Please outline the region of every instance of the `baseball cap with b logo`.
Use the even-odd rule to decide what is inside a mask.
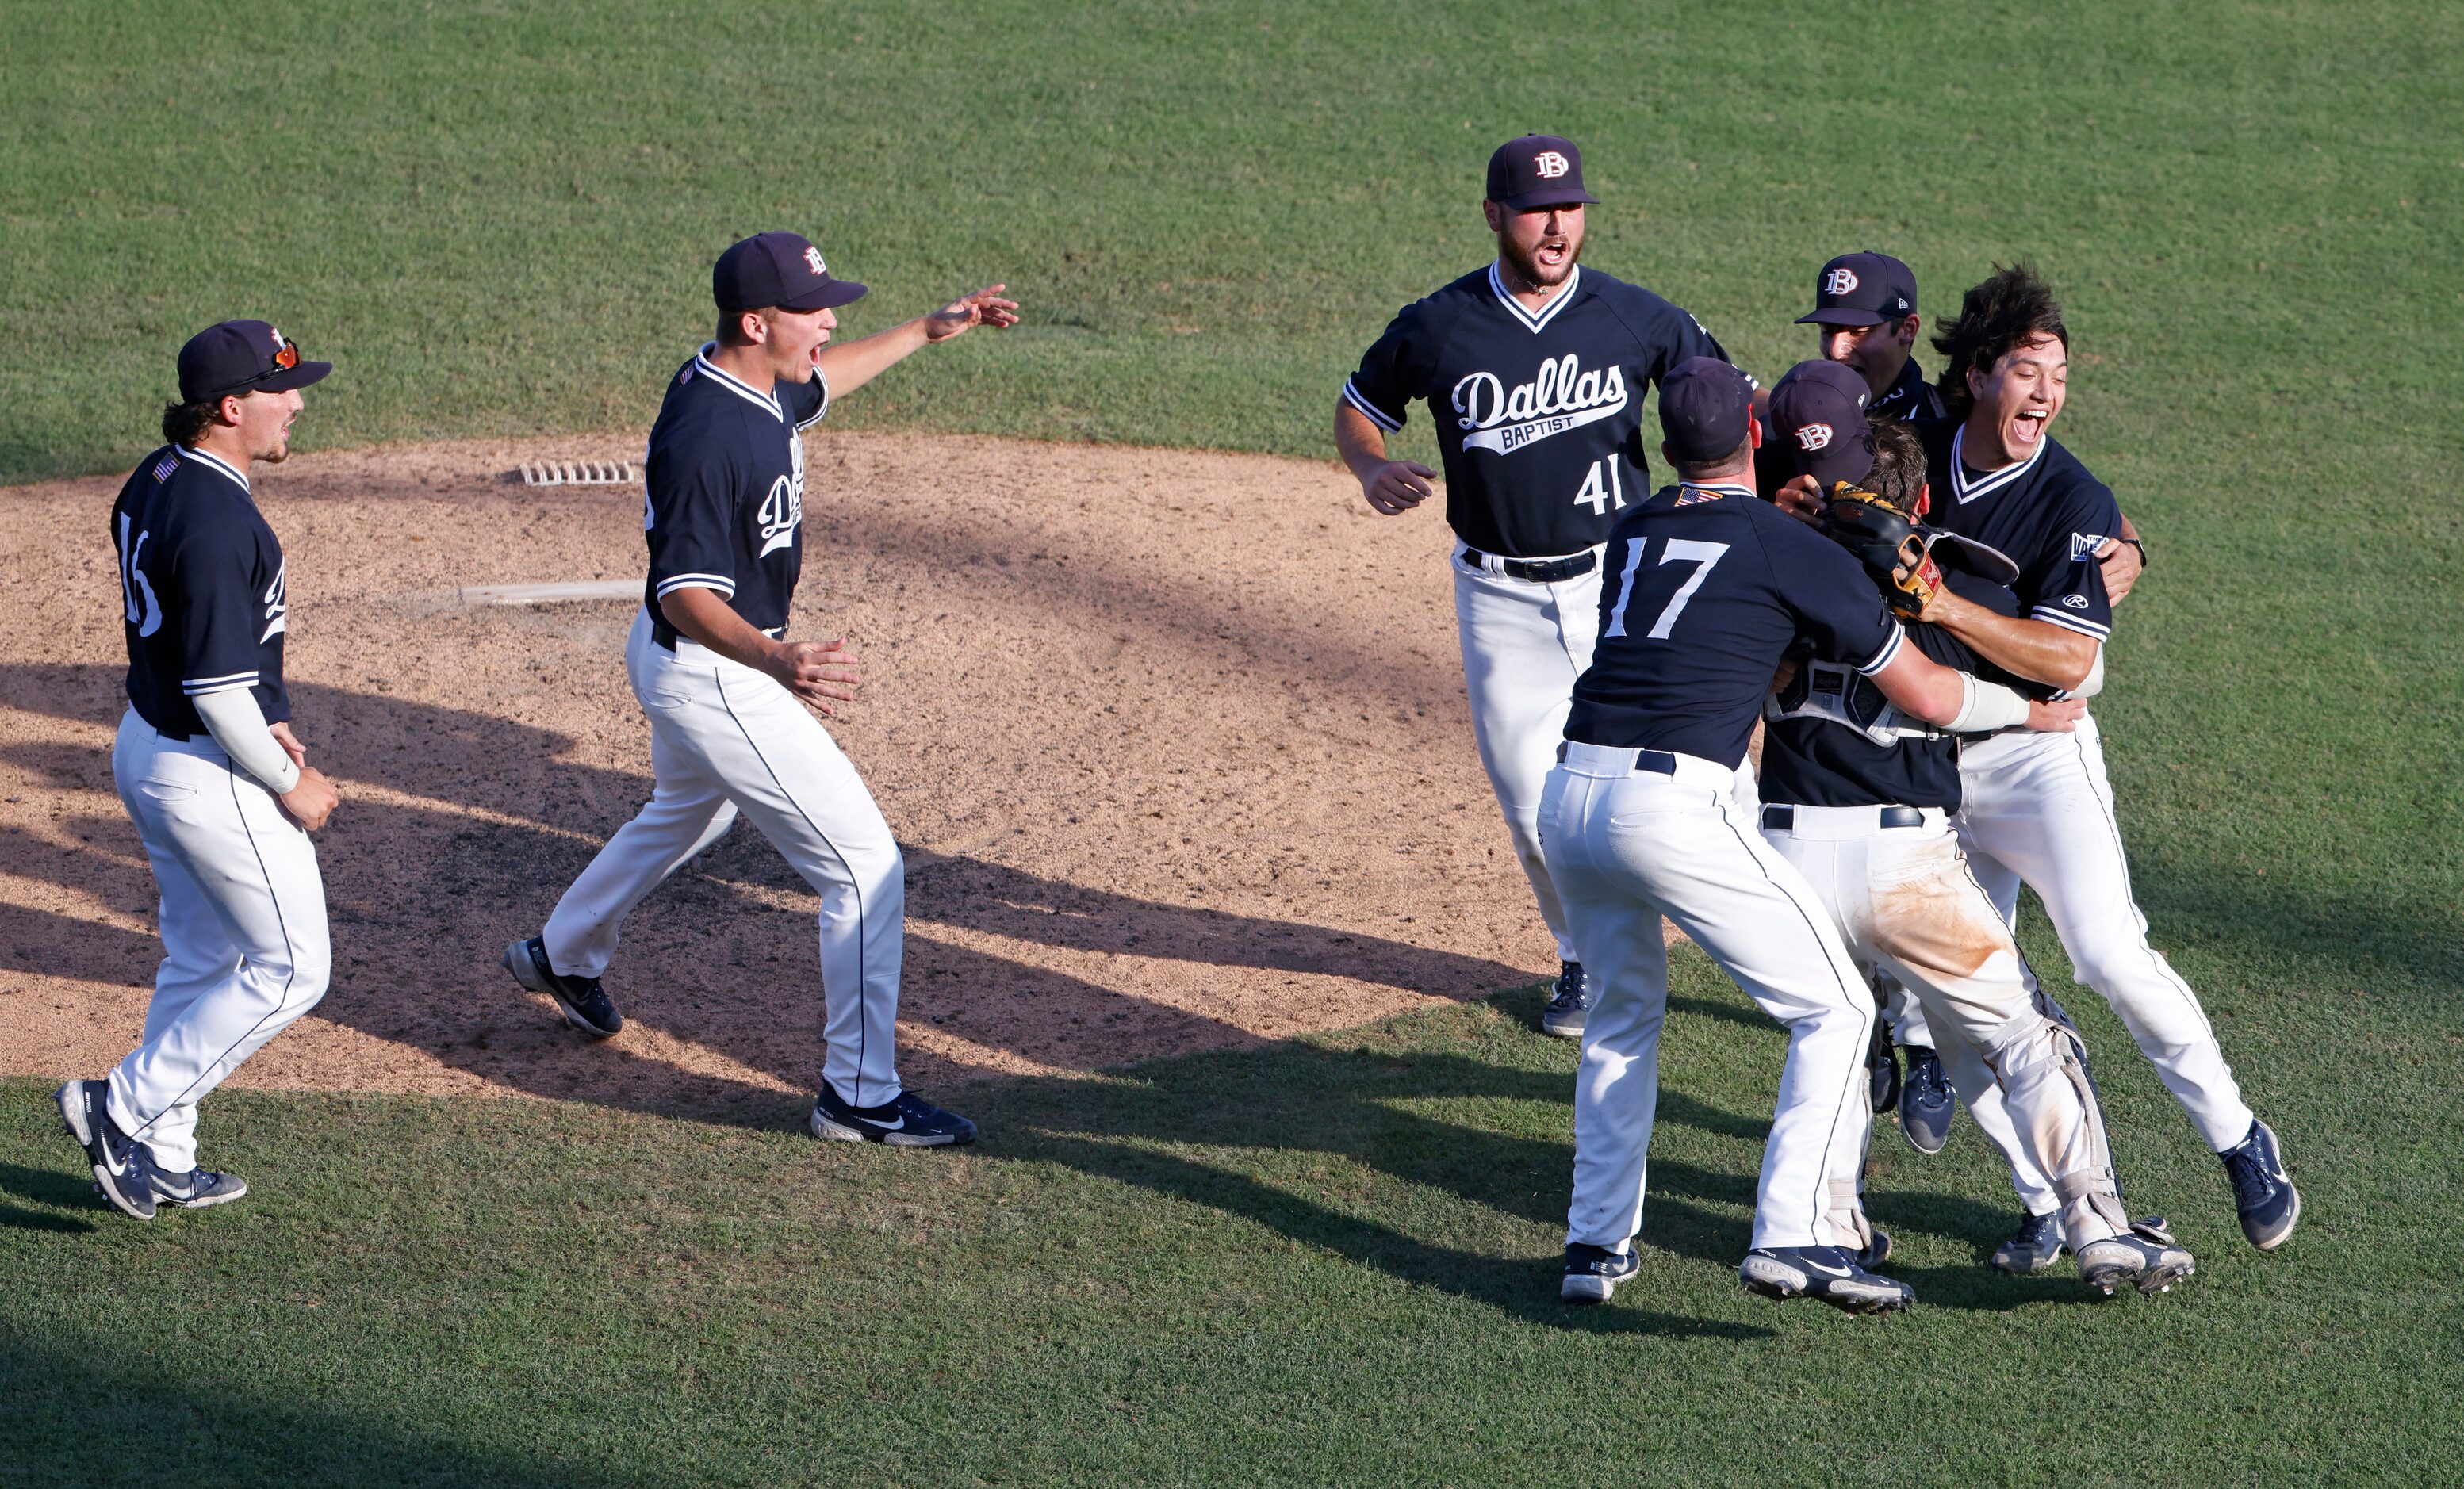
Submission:
[[[304,387],[323,379],[333,368],[330,362],[302,361],[297,347],[267,321],[243,319],[221,322],[195,335],[184,344],[177,358],[177,374],[182,402],[193,404],[259,391],[278,392]]]
[[[1916,283],[1911,270],[1901,260],[1882,253],[1869,252],[1838,255],[1826,263],[1816,279],[1817,308],[1795,322],[1849,327],[1868,326],[1901,318],[1916,311]]]
[[[713,270],[714,296],[718,309],[729,316],[772,307],[802,312],[843,306],[866,295],[866,285],[832,277],[819,250],[802,235],[786,231],[767,231],[735,243],[719,256]]]
[[[1840,363],[1818,359],[1798,362],[1773,387],[1771,404],[1772,437],[1786,451],[1799,474],[1811,475],[1825,492],[1837,482],[1860,483],[1870,471],[1875,459],[1866,409],[1871,393],[1861,375]]]
[[[1526,211],[1551,206],[1593,203],[1598,200],[1584,190],[1579,151],[1573,143],[1561,137],[1530,134],[1507,142],[1494,152],[1487,165],[1485,197],[1513,211]]]

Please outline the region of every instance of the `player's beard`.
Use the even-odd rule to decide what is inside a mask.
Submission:
[[[1544,267],[1533,254],[1525,252],[1502,232],[1499,236],[1500,258],[1515,280],[1522,285],[1552,290],[1563,283],[1572,275],[1584,245],[1583,237],[1562,233],[1534,247],[1562,241],[1568,249],[1563,261],[1552,267]]]

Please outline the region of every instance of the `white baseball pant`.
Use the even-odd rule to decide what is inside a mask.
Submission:
[[[1596,638],[1601,575],[1596,560],[1591,572],[1563,581],[1541,583],[1510,579],[1465,561],[1466,545],[1457,543],[1452,566],[1460,644],[1478,749],[1520,862],[1561,961],[1579,961],[1541,844],[1538,819],[1543,790],[1564,733],[1573,684],[1590,664]]]
[[[2014,733],[1973,743],[1962,750],[1963,807],[1956,825],[1977,879],[2008,921],[2014,923],[2020,883],[2035,888],[2075,968],[2075,981],[2093,988],[2110,1004],[2212,1150],[2222,1151],[2242,1142],[2255,1120],[2195,994],[2146,939],[2147,923],[2132,900],[2126,859],[2095,720],[2083,715],[2073,734]],[[2035,1214],[2051,1209],[2052,1191],[2013,1149],[2010,1122],[1991,1096],[1968,1098],[1973,1066],[1965,1074],[1946,1058],[1946,1068],[1983,1130],[2013,1161],[2018,1189]]]
[[[123,714],[113,753],[114,780],[149,860],[160,895],[158,922],[164,952],[141,1042],[109,1075],[108,1110],[116,1125],[148,1147],[158,1166],[176,1174],[197,1168],[197,1105],[237,1067],[322,997],[330,980],[331,953],[323,887],[312,842],[263,784],[233,767],[229,755],[206,734],[181,742],[160,734],[131,709]]]
[[[1765,827],[1764,836],[1812,884],[1861,969],[1891,972],[1927,1017],[1947,1064],[1972,1072],[1979,1084],[1956,1087],[1987,1096],[2033,1174],[2057,1176],[2046,1186],[2074,1249],[2126,1229],[2101,1108],[2076,1032],[2043,1010],[2008,924],[1971,874],[1945,812],[1925,808],[1921,825],[1882,827],[1880,807],[1826,808],[1792,806],[1790,825]]]
[[[1657,1052],[1668,991],[1662,915],[1700,945],[1764,1010],[1789,1029],[1790,1040],[1758,1186],[1751,1246],[1859,1245],[1864,1231],[1855,1193],[1870,1131],[1862,1060],[1875,1017],[1871,996],[1812,887],[1760,837],[1737,800],[1737,773],[1709,760],[1675,755],[1673,775],[1636,770],[1637,751],[1567,743],[1565,759],[1548,777],[1540,817],[1550,868],[1595,994],[1582,1040],[1575,1101],[1575,1156],[1568,1240],[1621,1251],[1639,1228],[1657,1093]]]
[[[638,615],[627,643],[627,675],[650,724],[654,795],[639,815],[617,832],[561,898],[542,932],[551,968],[561,975],[600,976],[613,958],[623,919],[665,878],[725,833],[740,810],[820,896],[819,937],[826,1049],[824,1077],[848,1104],[865,1107],[893,1100],[902,1089],[894,1065],[895,1022],[903,952],[904,865],[892,834],[856,771],[814,715],[789,691],[766,675],[680,638],[673,652],[654,643],[648,610]]]

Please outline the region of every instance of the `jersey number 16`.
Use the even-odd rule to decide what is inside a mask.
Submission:
[[[1730,545],[1706,541],[1672,538],[1665,541],[1658,563],[1691,562],[1696,568],[1674,592],[1646,635],[1646,639],[1662,640],[1670,638],[1674,624]],[[1618,595],[1602,634],[1604,639],[1629,635],[1625,625],[1626,608],[1637,587],[1637,578],[1648,540],[1632,540],[1620,579]]]

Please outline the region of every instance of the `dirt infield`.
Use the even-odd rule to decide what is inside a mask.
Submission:
[[[911,913],[901,1027],[904,1073],[926,1089],[968,1074],[1088,1069],[1154,1055],[1339,1026],[1544,976],[1554,963],[1470,745],[1439,514],[1377,519],[1333,467],[1253,457],[911,437],[814,435],[797,633],[854,637],[868,663],[865,698],[832,724],[909,851]],[[239,1084],[362,1090],[533,1093],[693,1113],[814,1087],[821,1062],[813,897],[743,824],[637,911],[608,979],[630,1021],[609,1047],[583,1040],[495,966],[507,939],[535,931],[563,886],[649,794],[648,734],[622,673],[627,600],[513,608],[463,604],[459,585],[637,578],[643,556],[636,489],[526,490],[506,477],[525,458],[634,455],[632,437],[308,455],[258,474],[258,494],[290,557],[289,668],[299,733],[345,799],[319,844],[330,894],[338,974],[324,1004],[242,1071]],[[18,613],[0,652],[0,1071],[99,1075],[138,1035],[155,958],[150,878],[110,784],[108,745],[121,707],[120,600],[105,521],[118,477],[0,491],[0,544]]]

